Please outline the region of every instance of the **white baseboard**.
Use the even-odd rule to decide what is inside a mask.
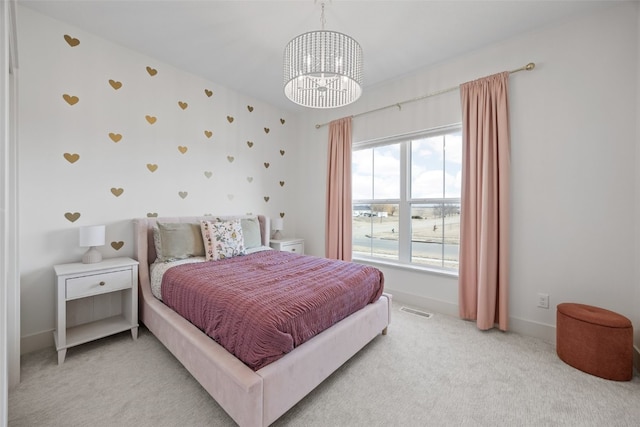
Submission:
[[[404,304],[425,310],[457,317],[459,316],[458,304],[448,302],[415,295],[387,288],[386,291],[393,295],[394,302]],[[509,330],[516,333],[541,339],[551,343],[555,343],[555,326],[535,322],[513,317],[509,318]]]
[[[537,338],[555,345],[556,341],[556,329],[554,325],[550,325],[514,317],[509,317],[509,330],[524,335]]]
[[[458,316],[458,305],[443,301],[414,295],[391,289],[385,290],[393,296],[393,303],[401,305],[405,304],[412,307],[456,317]],[[512,317],[510,320],[509,327],[512,332],[541,339],[547,342],[555,344],[556,330],[555,326],[535,322]],[[52,330],[21,337],[21,354],[25,354],[46,348],[55,346],[53,338],[53,330]],[[640,348],[634,345],[633,351],[634,359],[634,365],[636,372],[640,373]]]
[[[458,308],[457,304],[453,304],[448,302],[414,295],[392,289],[387,286],[385,288],[385,292],[390,293],[393,297],[393,302],[397,304],[410,306],[416,308],[448,315],[453,316],[458,316]]]
[[[50,347],[55,347],[53,336],[53,330],[49,330],[51,331],[46,331],[37,333],[30,335],[21,337],[20,354],[25,354]]]

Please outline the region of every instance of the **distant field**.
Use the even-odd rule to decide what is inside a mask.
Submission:
[[[444,267],[454,270],[458,268],[458,248],[460,240],[460,214],[449,214],[444,218],[436,216],[420,215],[421,218],[415,218],[411,220],[412,234],[412,257],[411,262],[440,268]],[[376,217],[358,216],[353,218],[353,248],[354,253],[368,254],[372,249],[377,256],[398,259],[398,245],[390,243],[398,240],[399,220],[398,216]]]
[[[412,219],[413,240],[452,244],[459,244],[460,238],[459,228],[460,224],[460,214],[453,214],[444,218],[444,223],[441,217],[436,217],[420,219]],[[377,238],[392,239],[397,240],[398,236],[399,226],[397,217],[391,216],[378,218],[360,217],[353,217],[353,236],[359,236],[370,235],[373,227],[373,237]],[[443,240],[442,227],[444,227],[444,242]]]

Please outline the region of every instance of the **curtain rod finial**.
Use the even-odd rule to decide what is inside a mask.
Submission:
[[[528,63],[525,67],[526,70],[529,71],[534,69],[535,67],[535,63],[531,62],[532,63]]]

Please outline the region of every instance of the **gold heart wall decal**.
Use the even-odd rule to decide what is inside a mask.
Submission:
[[[178,146],[178,150],[183,154],[187,153],[188,147],[184,146]]]
[[[184,199],[188,196],[188,192],[184,191],[181,191],[178,193],[181,198]]]
[[[285,152],[286,151],[281,149],[280,152],[281,156],[284,156]]]
[[[109,82],[113,89],[117,90],[121,88],[122,87],[122,83],[121,82],[110,79]]]
[[[147,164],[146,166],[149,171],[153,173],[154,172],[157,170],[158,166],[157,164]]]
[[[157,217],[158,215],[159,214],[155,212],[151,213],[153,212],[149,212],[148,214],[147,212],[147,217],[153,218],[151,217]]]
[[[264,132],[268,134],[270,131],[270,129],[266,127],[264,128]]]
[[[114,143],[118,143],[122,138],[122,136],[121,134],[113,133],[109,133],[109,137]]]
[[[212,172],[210,171],[205,171],[204,174],[207,178],[211,178],[212,176]]]
[[[68,153],[64,153],[63,155],[64,157],[68,162],[73,164],[74,163],[80,158],[79,154],[73,153],[74,154]]]
[[[227,160],[231,163],[234,161],[234,157],[232,156],[227,156]]]
[[[114,241],[112,242],[111,243],[111,247],[116,250],[116,251],[121,249],[124,245],[124,242],[122,241]]]
[[[249,105],[247,105],[247,108],[249,112],[253,112],[254,108],[253,106]]]
[[[285,123],[285,119],[281,118],[280,117],[280,121],[283,126]]]
[[[75,38],[65,34],[64,37],[65,41],[72,47],[75,47],[79,45],[80,43],[79,39]]]
[[[113,195],[117,197],[118,197],[123,194],[124,191],[123,188],[111,188],[110,190]]]
[[[280,217],[283,218],[284,218],[285,214],[284,212],[280,212]]]
[[[264,165],[265,168],[269,168],[270,164],[271,163],[265,162]]]
[[[79,100],[80,99],[76,96],[69,95],[67,94],[63,94],[63,98],[68,104],[72,106],[76,104]]]
[[[147,66],[146,69],[149,75],[151,76],[155,76],[157,74],[157,70],[149,66]]]
[[[205,129],[204,133],[207,138],[211,138],[212,134],[212,131],[206,130]]]
[[[76,212],[72,213],[68,212],[64,214],[65,218],[72,223],[79,219],[81,215],[79,212]]]
[[[247,180],[250,184],[253,180],[253,177],[249,176],[248,178],[247,176]]]
[[[285,185],[285,181],[279,181],[280,186],[283,187]]]
[[[154,116],[146,115],[145,118],[149,124],[154,124],[157,120],[158,119]]]
[[[209,90],[210,89],[205,89],[204,91],[207,97],[211,97],[213,95],[213,91]]]
[[[251,141],[247,141],[247,144],[249,148],[253,147],[254,143]]]
[[[270,198],[269,196],[264,196],[265,203],[266,202],[268,202]]]
[[[227,116],[227,119],[229,123],[232,123],[234,121],[234,117],[231,116]]]
[[[188,107],[188,103],[180,101],[178,101],[178,104],[181,109],[184,110]]]

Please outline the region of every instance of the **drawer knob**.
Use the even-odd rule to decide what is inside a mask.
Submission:
[[[99,282],[100,287],[101,286],[104,286],[106,284],[104,283],[106,282],[103,281]]]

